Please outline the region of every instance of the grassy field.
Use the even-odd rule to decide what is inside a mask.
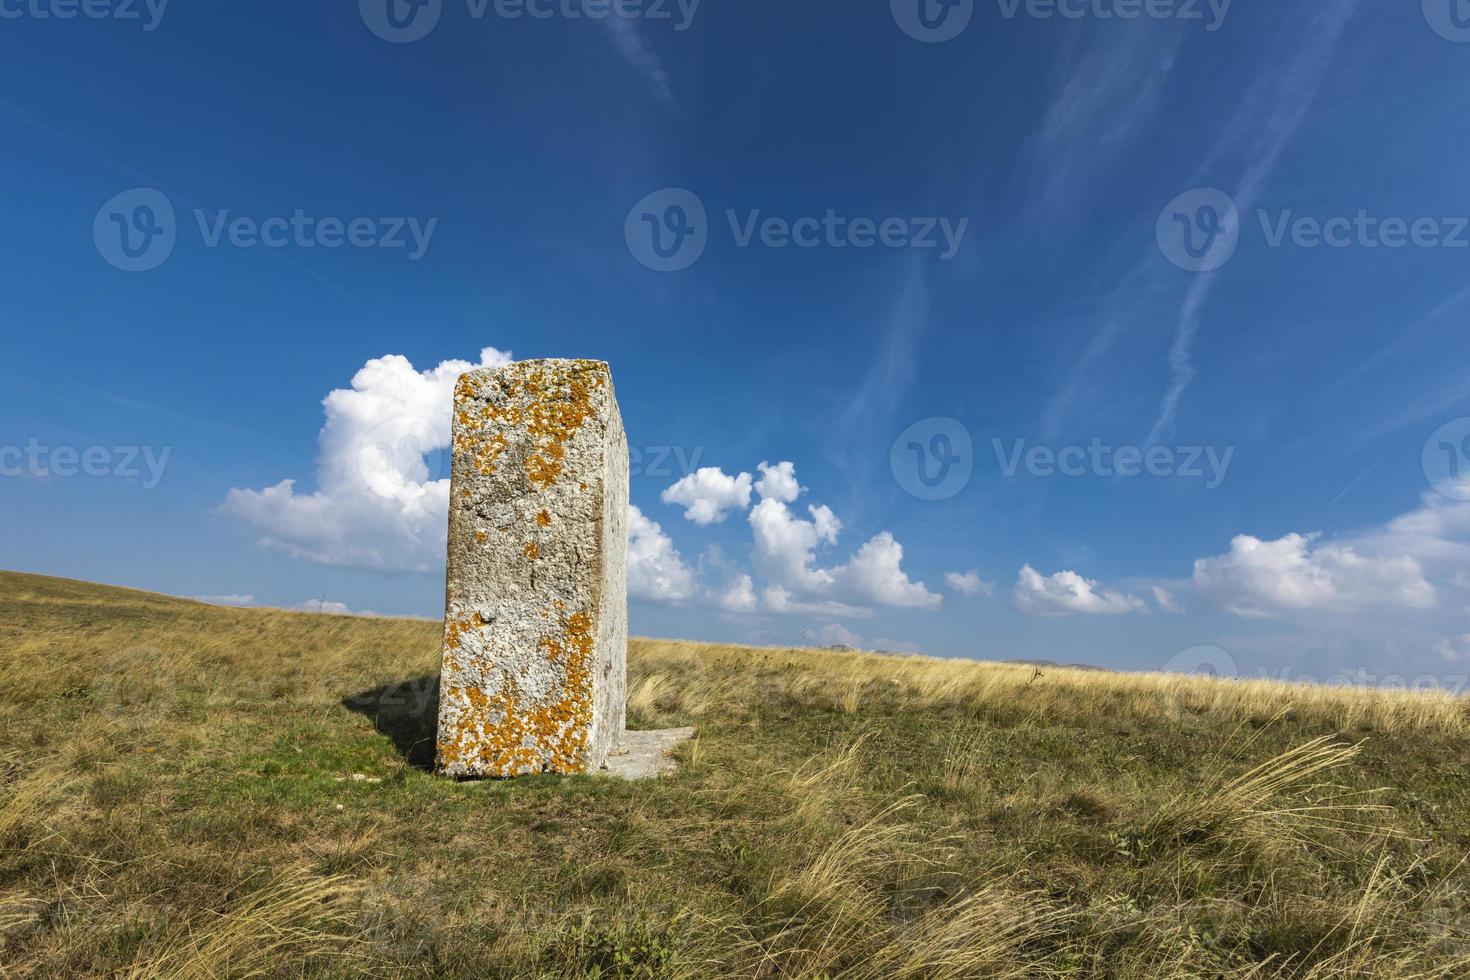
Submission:
[[[676,776],[635,785],[592,776],[458,784],[431,775],[439,628],[436,624],[216,608],[150,594],[25,575],[0,574],[0,974],[161,976],[1042,977],[1466,976],[1470,967],[1470,703],[1449,697],[642,640],[630,648],[630,726],[697,726]]]

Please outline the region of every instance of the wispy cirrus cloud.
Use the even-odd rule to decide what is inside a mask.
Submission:
[[[1040,424],[1044,439],[1056,440],[1080,417],[1093,417],[1096,406],[1117,403],[1120,358],[1112,356],[1124,339],[1167,316],[1173,321],[1166,362],[1167,379],[1150,424],[1150,445],[1172,437],[1182,397],[1196,376],[1195,342],[1219,272],[1196,273],[1179,301],[1172,300],[1178,276],[1152,246],[1134,262],[1123,266],[1099,301],[1095,323],[1043,409]],[[1334,0],[1288,20],[1251,73],[1232,110],[1179,190],[1210,183],[1227,188],[1242,213],[1255,204],[1316,98],[1358,0]],[[1032,144],[1039,151],[1033,217],[1044,217],[1049,209],[1076,206],[1085,190],[1096,192],[1098,170],[1115,166],[1148,130],[1178,58],[1178,38],[1160,45],[1155,37],[1132,68],[1083,55],[1060,88]]]
[[[928,274],[917,256],[909,260],[893,294],[881,336],[867,370],[829,429],[829,454],[850,481],[859,482],[867,477],[874,460],[871,448],[891,426],[894,412],[916,377],[919,345],[927,327],[930,305]]]
[[[1184,35],[1168,26],[1135,24],[1113,43],[1096,43],[1071,60],[1026,150],[1034,165],[1028,171],[1032,178],[1030,217],[1049,230],[1057,226],[1057,214],[1073,210],[1081,199],[1095,192],[1099,182],[1143,135],[1159,111]]]
[[[605,27],[614,46],[625,60],[643,79],[656,101],[665,108],[678,109],[678,103],[674,93],[670,76],[635,20],[617,16],[603,18],[601,22]]]
[[[1358,0],[1338,0],[1315,7],[1307,23],[1291,25],[1303,40],[1295,50],[1265,66],[1225,126],[1191,183],[1196,186],[1209,179],[1219,162],[1244,147],[1242,170],[1231,196],[1242,215],[1252,209],[1318,94],[1344,30],[1357,7]],[[1181,399],[1195,377],[1194,344],[1218,271],[1200,273],[1191,281],[1181,304],[1168,357],[1169,379],[1147,442],[1155,444],[1172,436]]]

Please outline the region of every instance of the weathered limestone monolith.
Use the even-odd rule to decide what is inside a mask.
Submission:
[[[608,364],[585,360],[541,360],[470,372],[460,378],[455,392],[446,602],[437,750],[437,770],[454,777],[502,777],[541,772],[570,773],[595,771],[603,766],[625,726],[627,618],[625,566],[628,500],[628,449]]]

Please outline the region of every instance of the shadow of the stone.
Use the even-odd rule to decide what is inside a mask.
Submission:
[[[343,706],[372,720],[377,730],[391,739],[396,749],[408,764],[424,771],[433,771],[435,759],[436,732],[439,696],[439,679],[437,675],[424,675],[354,694],[341,701]]]

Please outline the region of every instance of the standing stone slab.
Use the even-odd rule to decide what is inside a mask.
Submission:
[[[628,501],[628,449],[608,364],[586,360],[541,360],[470,372],[460,378],[455,392],[446,605],[437,742],[437,770],[455,777],[502,777],[541,772],[574,773],[601,769],[625,726],[627,619],[625,565]]]

